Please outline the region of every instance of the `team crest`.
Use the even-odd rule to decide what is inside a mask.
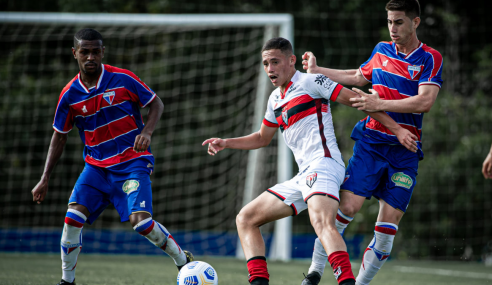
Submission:
[[[288,125],[288,113],[287,113],[288,111],[286,107],[285,106],[282,110],[282,116],[283,122],[286,124],[284,125]]]
[[[132,192],[137,190],[139,186],[139,182],[136,180],[128,180],[123,184],[122,189],[126,194],[128,194]]]
[[[413,79],[419,74],[421,70],[421,66],[411,65],[410,66],[409,64],[408,69],[411,79]]]
[[[312,173],[307,175],[306,177],[306,181],[307,187],[308,185],[311,189],[313,185],[316,182],[317,178],[317,173],[315,172]]]
[[[111,105],[112,105],[112,103],[115,97],[115,91],[108,91],[110,92],[106,92],[103,94],[103,98]]]

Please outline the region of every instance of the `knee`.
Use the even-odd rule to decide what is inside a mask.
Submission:
[[[132,226],[133,227],[134,227],[141,222],[149,218],[151,218],[151,215],[147,213],[141,212],[139,213],[132,213],[129,217],[130,222]]]
[[[335,224],[335,220],[333,218],[333,220],[325,218],[315,215],[314,214],[311,218],[311,223],[313,227],[318,235],[318,236],[324,233],[325,232],[329,232],[333,231],[338,233],[338,231]]]
[[[242,228],[254,226],[256,225],[255,218],[254,214],[249,211],[245,208],[243,208],[236,217],[236,225],[238,228]]]
[[[345,215],[349,217],[354,217],[356,213],[360,210],[360,207],[358,207],[355,205],[351,203],[344,203],[342,202],[339,207],[340,211]]]

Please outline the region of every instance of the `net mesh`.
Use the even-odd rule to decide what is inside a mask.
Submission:
[[[245,135],[251,131],[258,76],[261,62],[260,51],[263,41],[264,28],[192,28],[149,26],[144,27],[106,26],[94,26],[104,37],[105,52],[104,63],[131,70],[158,94],[164,103],[165,110],[152,138],[152,150],[157,162],[152,177],[154,218],[171,230],[176,239],[181,238],[184,243],[199,242],[204,253],[233,254],[235,245],[235,217],[241,208],[248,155],[247,151],[226,150],[212,158],[200,144],[209,137],[233,137]],[[74,25],[43,25],[3,24],[0,29],[0,50],[10,56],[0,59],[0,87],[1,97],[0,131],[3,135],[0,152],[3,161],[1,175],[3,197],[0,202],[1,214],[0,226],[5,232],[1,242],[10,244],[15,251],[22,245],[5,237],[15,235],[14,229],[28,228],[31,235],[33,229],[38,228],[37,236],[24,237],[29,240],[38,240],[50,235],[49,227],[59,236],[71,191],[84,165],[82,154],[83,145],[76,130],[71,132],[63,155],[51,176],[48,195],[42,205],[34,205],[30,191],[40,178],[53,130],[51,126],[57,101],[62,88],[78,73],[78,67],[69,48],[73,46],[73,36],[81,27]],[[85,226],[84,243],[95,241],[86,249],[101,252],[120,233],[118,240],[126,240],[126,247],[137,244],[135,240],[142,240],[145,247],[149,243],[131,231],[130,224],[121,224],[116,210],[107,209],[92,226]],[[265,159],[257,185],[263,187],[276,181],[276,143],[272,142],[271,147],[262,151]],[[109,235],[101,229],[112,229]],[[186,234],[195,231],[200,234]]]

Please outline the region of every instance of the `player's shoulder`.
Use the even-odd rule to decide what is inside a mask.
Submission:
[[[392,42],[384,41],[380,41],[377,45],[376,43],[375,49],[378,50],[393,49],[394,47],[393,48],[393,44]]]
[[[104,63],[104,67],[105,71],[106,71],[113,74],[117,76],[121,76],[123,78],[127,78],[129,77],[134,79],[140,81],[139,77],[137,76],[131,71],[130,70],[117,67],[105,64]]]
[[[60,99],[64,96],[65,93],[66,95],[67,91],[69,91],[74,82],[78,79],[78,73],[74,78],[70,80],[62,90],[59,96],[59,100]]]
[[[433,58],[435,60],[442,61],[442,56],[440,52],[435,49],[431,47],[426,45],[427,44],[422,44],[422,49],[428,56]]]

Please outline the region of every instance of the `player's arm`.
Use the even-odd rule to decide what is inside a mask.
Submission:
[[[368,94],[356,88],[352,89],[361,96],[360,97],[351,99],[352,106],[360,110],[371,112],[382,111],[386,111],[400,113],[426,113],[430,111],[437,97],[439,91],[439,87],[435,85],[421,85],[418,90],[418,95],[399,100],[384,100],[380,98],[378,92],[372,89],[368,89],[372,94]]]
[[[400,143],[404,146],[409,150],[415,153],[417,150],[417,137],[408,130],[402,127],[392,119],[389,115],[384,112],[380,111],[371,113],[364,111],[365,113],[369,115],[373,118],[378,121],[391,131],[392,133],[396,135]],[[336,102],[349,106],[353,105],[351,102],[353,98],[357,98],[360,96],[356,93],[346,88],[343,88],[340,92],[336,100]]]
[[[238,149],[249,150],[256,149],[267,146],[270,143],[278,128],[269,127],[262,123],[260,130],[249,135],[241,137],[224,139],[218,138],[211,138],[204,141],[201,146],[208,144],[208,153],[213,156],[218,152],[226,148],[233,149]]]
[[[164,109],[164,105],[161,99],[157,95],[152,102],[148,105],[149,109],[147,119],[145,126],[140,134],[136,136],[134,146],[134,150],[137,152],[143,152],[147,150],[150,145],[151,141],[151,137],[155,129],[156,125],[160,118],[162,114]]]
[[[488,154],[483,163],[482,172],[485,179],[492,179],[492,145]]]
[[[337,82],[343,85],[359,86],[363,86],[369,83],[363,76],[358,69],[347,70],[343,70],[331,69],[317,66],[316,58],[312,52],[305,52],[302,57],[303,61],[302,60],[303,68],[309,73],[323,74],[335,82]]]
[[[36,186],[32,189],[33,200],[39,204],[43,201],[47,193],[50,176],[55,166],[62,154],[65,145],[67,140],[67,134],[63,134],[56,131],[54,131],[50,144],[46,161],[42,177]]]

